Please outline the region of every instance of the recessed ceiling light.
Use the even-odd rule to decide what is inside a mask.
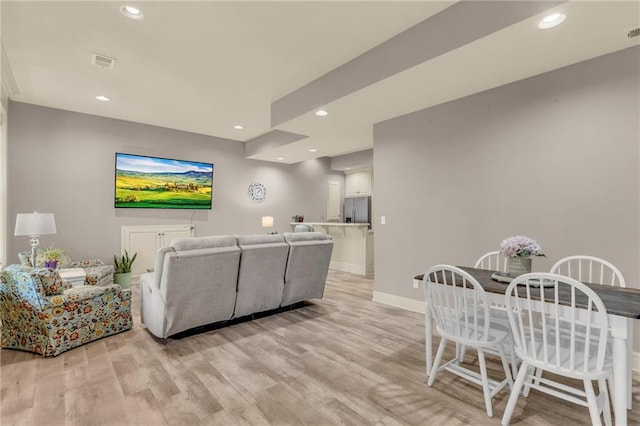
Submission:
[[[315,115],[320,117],[324,117],[328,115],[328,112],[326,110],[322,110],[322,109],[315,112]]]
[[[309,153],[310,152],[314,153],[317,152],[317,149],[311,148],[313,149],[309,149]]]
[[[277,160],[281,161],[284,160],[284,157],[277,157]]]
[[[351,170],[351,168],[349,167],[345,167],[345,170]]]
[[[566,15],[559,13],[555,13],[547,16],[538,23],[538,28],[543,29],[547,29],[552,28],[560,24],[565,21]]]
[[[106,102],[110,100],[108,97],[102,95],[98,95],[97,97],[96,95],[96,99],[100,101]]]
[[[132,19],[140,20],[144,18],[144,16],[141,10],[133,6],[125,5],[124,5],[120,7],[120,9],[121,13],[125,16]]]
[[[234,125],[233,128],[237,130],[242,130],[245,128],[241,125]]]

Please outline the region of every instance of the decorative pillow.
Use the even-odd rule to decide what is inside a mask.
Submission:
[[[42,268],[40,269],[34,269],[33,271],[34,279],[38,279],[42,286],[47,296],[50,296],[62,294],[64,290],[68,287],[62,280],[57,272],[52,270],[48,268]]]
[[[31,259],[31,253],[30,251],[28,252],[19,252],[18,255],[20,262],[21,265],[27,267],[32,267]]]
[[[16,282],[16,284],[25,291],[32,289],[37,294],[48,296],[62,294],[64,290],[69,287],[62,280],[57,272],[48,268],[35,268],[25,267],[21,265],[8,265],[4,272],[10,273]]]

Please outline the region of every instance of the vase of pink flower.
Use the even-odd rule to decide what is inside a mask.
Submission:
[[[502,240],[500,253],[507,258],[507,273],[514,277],[531,272],[532,268],[532,258],[535,256],[545,256],[542,252],[540,245],[533,239],[527,236],[515,235]]]

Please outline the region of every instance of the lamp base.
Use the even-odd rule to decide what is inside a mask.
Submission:
[[[39,240],[37,235],[32,235],[30,242],[31,248],[32,248],[31,253],[31,263],[33,268],[37,267],[36,266],[36,259],[37,247],[39,244]]]

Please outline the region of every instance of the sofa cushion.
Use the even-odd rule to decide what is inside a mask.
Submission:
[[[240,268],[238,277],[236,305],[234,316],[240,317],[255,313],[279,308],[281,303],[284,285],[284,278],[289,249],[289,245],[284,240],[284,236],[277,234],[271,235],[250,235],[237,237],[241,253]]]
[[[272,234],[268,235],[255,235],[237,236],[237,242],[240,246],[244,245],[245,246],[261,244],[280,243],[284,242],[284,237],[279,234]]]
[[[282,234],[287,242],[317,241],[315,240],[332,240],[332,236],[318,232],[301,232],[293,233],[287,232]]]
[[[316,298],[322,298],[333,247],[333,241],[330,235],[314,232],[304,233],[285,233],[284,237],[290,247],[285,276],[285,285],[282,302],[282,306],[290,305],[305,300]]]
[[[237,245],[235,237],[228,235],[222,236],[211,236],[201,237],[181,238],[173,239],[170,245],[177,251],[198,249],[215,248],[233,246]]]

